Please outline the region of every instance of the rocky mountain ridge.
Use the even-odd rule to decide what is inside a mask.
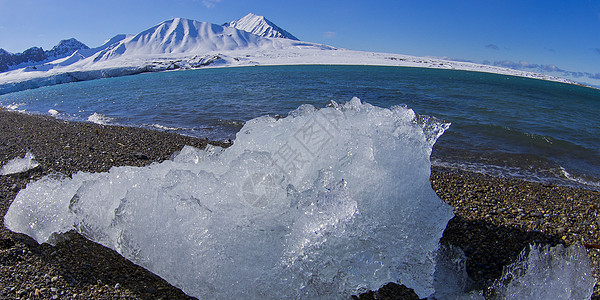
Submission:
[[[50,50],[44,50],[40,47],[32,47],[20,53],[12,53],[0,48],[0,72],[8,71],[11,67],[15,67],[23,64],[32,63],[37,63],[61,58],[69,56],[78,50],[89,49],[88,46],[72,37],[71,39],[62,40]]]

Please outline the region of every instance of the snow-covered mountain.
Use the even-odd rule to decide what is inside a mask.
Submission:
[[[231,27],[265,37],[274,38],[285,38],[293,40],[300,40],[283,29],[279,27],[272,22],[267,19],[263,16],[256,15],[252,13],[250,13],[240,19],[232,21],[228,23],[223,24],[223,26]]]
[[[377,65],[456,69],[495,73],[528,77],[572,83],[572,81],[542,74],[465,62],[460,62],[395,54],[378,53],[341,49],[321,44],[299,41],[291,34],[261,16],[249,14],[238,20],[220,25],[179,18],[166,21],[134,35],[117,35],[98,47],[90,48],[73,39],[62,41],[50,51],[56,55],[52,59],[40,48],[32,48],[19,55],[26,55],[33,58],[22,64],[19,68],[0,73],[0,94],[32,88],[69,82],[168,70],[214,67],[268,65],[333,64],[344,65]],[[13,55],[0,49],[0,69],[2,60]]]
[[[217,51],[235,50],[253,48],[281,48],[281,43],[241,30],[209,23],[180,18],[176,18],[161,23],[136,35],[128,37],[100,52],[94,57],[95,61],[103,61],[124,55],[135,56],[148,56],[168,54],[202,54]]]
[[[89,47],[75,39],[71,38],[72,39],[62,40],[50,50],[45,51],[40,47],[33,47],[26,50],[21,53],[10,53],[0,48],[0,73],[11,69],[16,69],[33,65],[39,64],[53,60],[66,57],[81,49],[89,49]]]
[[[78,50],[85,49],[89,49],[89,47],[81,42],[74,38],[70,38],[72,39],[62,40],[55,46],[50,50],[45,52],[49,58],[50,57],[59,58],[71,55]]]

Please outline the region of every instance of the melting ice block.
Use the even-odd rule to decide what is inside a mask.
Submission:
[[[55,234],[75,230],[89,239],[116,250],[127,258],[164,278],[187,293],[200,298],[321,298],[325,299],[342,298],[371,289],[376,289],[389,282],[399,282],[415,290],[421,298],[433,294],[433,276],[439,240],[452,214],[452,208],[439,199],[430,186],[430,155],[434,141],[450,125],[431,118],[421,118],[405,107],[380,108],[354,100],[320,109],[305,104],[282,119],[262,117],[246,122],[230,149],[210,148],[203,150],[186,147],[171,160],[144,167],[116,167],[105,173],[78,173],[70,177],[46,177],[30,184],[18,194],[5,217],[5,224],[11,230],[28,234],[40,242],[46,242]]]
[[[460,248],[442,246],[438,254],[434,279],[435,292],[433,299],[458,299],[462,300],[505,299],[561,299],[586,300],[591,299],[596,281],[592,275],[593,271],[591,264],[584,247],[576,243],[566,248],[562,244],[554,247],[533,245],[523,250],[513,263],[504,267],[503,275],[485,290],[486,298],[483,290],[469,290],[471,284],[466,269],[466,257]]]
[[[492,286],[496,299],[574,299],[586,300],[591,298],[596,281],[593,276],[590,261],[585,250],[581,245],[576,244],[566,248],[562,244],[551,248],[547,246],[531,246],[529,250],[523,250],[516,262],[506,267],[501,278]]]
[[[24,172],[28,170],[32,169],[38,166],[39,164],[35,159],[34,155],[28,151],[22,159],[18,157],[11,160],[6,163],[0,170],[0,175],[7,175]]]

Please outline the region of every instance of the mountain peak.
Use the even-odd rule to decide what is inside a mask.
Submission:
[[[89,49],[89,47],[81,42],[74,38],[68,39],[62,40],[55,46],[50,50],[46,52],[48,57],[61,57],[68,56],[78,50],[85,49]]]
[[[175,18],[162,22],[138,34],[127,37],[123,36],[114,38],[116,42],[104,47],[94,55],[93,61],[107,60],[124,55],[133,55],[138,56],[164,54],[182,54],[195,55],[219,51],[267,47],[279,47],[281,43],[236,28],[182,18]]]
[[[288,32],[274,24],[263,16],[258,15],[250,13],[240,19],[232,21],[228,23],[223,24],[223,26],[228,27],[232,27],[241,30],[249,32],[261,36],[271,38],[284,38],[293,40],[297,40],[299,39]]]

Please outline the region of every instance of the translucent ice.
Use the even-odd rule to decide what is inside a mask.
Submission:
[[[496,299],[590,299],[596,282],[592,274],[592,270],[589,259],[584,248],[579,245],[573,245],[567,248],[561,245],[551,248],[547,246],[543,247],[531,246],[528,253],[524,249],[515,263],[505,267],[502,278],[498,280],[493,288]]]
[[[354,99],[344,104],[331,103],[326,109],[303,105],[284,118],[261,117],[247,122],[229,149],[212,148],[202,150],[186,147],[171,160],[141,168],[133,167],[112,168],[108,173],[78,173],[70,177],[46,177],[30,184],[19,193],[5,217],[5,225],[12,230],[28,234],[40,242],[50,241],[54,234],[75,230],[90,239],[113,249],[164,278],[187,293],[200,298],[344,298],[370,289],[374,290],[389,282],[399,282],[415,290],[420,297],[427,297],[433,293],[433,276],[440,237],[452,213],[452,208],[440,200],[430,186],[430,153],[435,139],[450,125],[431,118],[421,118],[405,107],[379,108]]]
[[[6,163],[0,170],[0,175],[6,175],[24,172],[28,170],[32,169],[38,166],[39,164],[35,159],[34,155],[28,151],[22,159],[18,157],[11,160]]]
[[[452,246],[442,245],[439,250],[437,257],[436,269],[434,275],[434,283],[435,293],[432,299],[455,300],[475,300],[484,299],[482,291],[469,291],[470,285],[470,279],[467,274],[466,267],[467,258],[461,249]]]
[[[531,246],[527,249],[524,249],[515,262],[505,267],[502,277],[495,281],[493,285],[486,289],[486,298],[483,297],[484,291],[470,290],[470,280],[466,271],[466,258],[464,254],[459,248],[442,246],[438,254],[434,282],[435,293],[433,299],[458,299],[462,300],[487,299],[538,299],[542,300],[549,299],[590,299],[596,282],[593,276],[590,262],[585,249],[581,246],[576,244],[566,248],[562,244],[555,247],[543,246]]]

